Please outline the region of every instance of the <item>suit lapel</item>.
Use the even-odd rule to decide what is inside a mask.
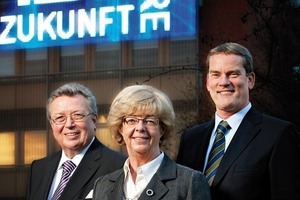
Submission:
[[[176,165],[174,161],[169,157],[168,157],[166,153],[162,162],[161,165],[150,181],[141,195],[139,199],[140,200],[146,200],[153,199],[157,200],[162,198],[169,190],[166,186],[165,187],[164,180],[176,179],[175,178],[177,177],[176,172]]]
[[[235,161],[256,136],[259,132],[260,128],[257,124],[261,123],[262,119],[261,115],[252,108],[251,108],[242,121],[233,138],[225,153],[223,158],[219,166],[215,177],[212,185],[216,185],[222,178]]]
[[[204,143],[199,140],[200,144],[199,143],[200,160],[201,161],[199,167],[200,167],[200,171],[204,173],[205,169],[204,170],[204,165],[206,157],[207,151],[209,144],[213,128],[214,128],[214,121],[216,120],[212,120],[207,124],[205,124],[204,130],[206,130],[204,136],[203,134],[204,140],[203,138]],[[200,135],[199,133],[198,135]]]
[[[119,172],[115,172],[109,177],[110,181],[114,182],[114,184],[111,191],[107,194],[109,200],[110,199],[123,199],[124,195],[123,189],[124,177],[124,173],[123,169],[121,169],[117,171]]]
[[[55,175],[61,155],[61,151],[59,151],[48,164],[46,170],[45,168],[45,173],[41,174],[46,181],[42,181],[42,185],[43,186],[39,187],[44,189],[44,191],[39,191],[39,192],[43,198],[41,199],[47,199],[49,194],[53,179]]]
[[[154,175],[149,183],[141,195],[139,199],[140,200],[146,200],[153,199],[157,200],[162,198],[168,191],[169,190],[164,184],[157,174],[154,174]]]

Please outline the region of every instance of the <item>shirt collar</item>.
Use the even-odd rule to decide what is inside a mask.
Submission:
[[[94,136],[91,141],[80,153],[76,155],[71,159],[73,163],[77,166],[79,165],[82,159],[87,151],[91,145],[95,138]],[[70,160],[66,155],[64,151],[62,151],[62,154],[59,165],[58,166],[59,169],[62,168],[62,165],[65,161]]]
[[[162,152],[158,157],[153,160],[149,162],[144,165],[138,167],[137,169],[137,173],[143,173],[146,181],[148,183],[156,172],[161,164],[164,157],[164,153]],[[124,164],[123,168],[125,175],[125,179],[128,175],[128,173],[130,173],[129,163],[129,159],[128,157]]]
[[[236,130],[239,126],[241,122],[249,110],[250,110],[252,106],[253,105],[249,102],[247,106],[246,106],[242,109],[233,115],[231,116],[227,119],[226,120],[221,118],[215,112],[215,122],[214,133],[219,123],[223,120],[228,121],[226,122],[230,125],[231,129]]]

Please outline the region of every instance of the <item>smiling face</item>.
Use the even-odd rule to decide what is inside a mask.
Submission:
[[[135,126],[131,126],[127,124],[124,122],[121,127],[119,131],[123,138],[126,145],[127,150],[130,157],[136,157],[142,158],[145,162],[150,161],[152,160],[160,154],[160,148],[159,146],[160,142],[160,138],[163,136],[162,131],[160,126],[159,123],[157,125],[153,126],[148,126],[142,121],[144,120],[139,120],[139,121]],[[131,117],[135,117],[141,119],[149,118],[153,118],[155,116],[139,115],[131,115]]]
[[[91,113],[91,109],[89,107],[85,97],[79,94],[72,96],[66,96],[64,95],[56,98],[49,106],[49,111],[51,119],[54,119],[60,116],[67,116],[66,124],[55,124],[53,120],[50,120],[50,122],[53,132],[54,137],[64,151],[66,155],[70,158],[74,157],[75,155],[79,153],[88,145],[95,134],[97,120],[95,115],[88,115],[87,114]],[[84,117],[79,121],[74,122],[70,117],[71,114],[77,114],[87,115]]]
[[[244,58],[238,55],[232,54],[227,54],[219,53],[211,56],[209,60],[209,70],[207,75],[206,86],[209,92],[211,97],[215,104],[217,113],[221,118],[225,119],[234,114],[246,106],[249,102],[249,90],[253,88],[255,81],[255,77],[254,73],[246,73],[245,69],[243,66],[244,62]]]

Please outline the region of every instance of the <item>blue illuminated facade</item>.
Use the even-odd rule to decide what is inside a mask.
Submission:
[[[196,0],[92,0],[15,0],[15,4],[9,4],[11,8],[4,8],[5,12],[1,14],[0,23],[0,50],[11,49],[20,49],[71,45],[91,43],[112,42],[165,38],[193,37],[197,34],[196,17]]]

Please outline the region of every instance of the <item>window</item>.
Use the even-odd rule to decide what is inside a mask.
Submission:
[[[108,128],[100,127],[101,128],[97,128],[96,132],[96,136],[103,144],[112,149],[118,151],[120,151],[121,147],[121,145],[117,144],[117,143],[113,137],[112,139],[112,136]]]
[[[24,133],[24,164],[31,164],[33,160],[45,157],[46,155],[47,144],[46,141],[46,132],[44,131],[29,131]]]
[[[158,64],[158,40],[147,40],[143,41],[134,41],[133,44],[133,67],[142,67],[157,66]]]
[[[11,165],[15,164],[15,136],[14,132],[0,132],[0,165]]]
[[[60,71],[63,72],[70,72],[83,71],[84,69],[84,45],[78,45],[74,46],[69,46],[61,47],[61,56]]]
[[[1,51],[0,62],[0,77],[7,76],[11,76],[15,74],[15,55],[14,51]]]
[[[172,39],[170,42],[170,59],[171,65],[193,64],[196,63],[197,53],[196,48],[197,50],[197,43],[196,39]]]
[[[30,49],[26,50],[25,59],[25,75],[26,75],[45,74],[47,71],[47,48],[43,48],[39,49]]]
[[[97,70],[102,69],[118,69],[120,65],[121,58],[120,57],[120,49],[121,43],[117,42],[115,43],[110,43],[104,44],[106,43],[101,44],[97,44],[96,49],[96,68]]]
[[[21,137],[17,138],[15,132],[0,132],[0,165],[14,165],[18,163],[24,164],[31,164],[32,161],[36,159],[42,158],[46,156],[47,145],[46,140],[46,131],[28,131],[24,133],[24,144],[19,143],[22,142]],[[17,147],[24,146],[24,151],[18,152]],[[23,152],[20,154],[18,153]],[[24,163],[23,162],[24,159]]]

